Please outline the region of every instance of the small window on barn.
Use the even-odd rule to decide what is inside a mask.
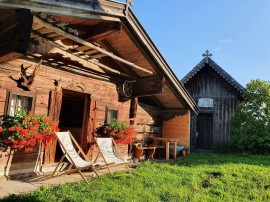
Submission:
[[[118,110],[117,109],[107,108],[107,124],[111,124],[113,120],[113,119],[117,119],[118,117]]]
[[[7,114],[11,116],[13,116],[15,115],[17,111],[22,110],[29,111],[33,111],[34,95],[26,94],[22,93],[10,92],[9,95],[9,101],[7,110]]]

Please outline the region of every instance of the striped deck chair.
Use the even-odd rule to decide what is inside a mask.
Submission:
[[[97,145],[99,149],[99,152],[94,162],[96,162],[100,154],[102,155],[103,159],[108,170],[111,175],[112,173],[110,169],[110,166],[115,166],[125,164],[129,174],[131,174],[131,171],[128,165],[131,162],[126,161],[121,154],[119,149],[117,146],[117,145],[113,139],[114,138],[95,138]],[[116,149],[116,153],[115,151]]]
[[[77,142],[69,131],[65,131],[67,132],[57,132],[55,133],[59,141],[60,145],[61,148],[64,154],[63,155],[55,169],[52,174],[51,177],[56,177],[61,175],[68,174],[76,172],[78,172],[88,185],[90,183],[89,182],[81,171],[81,170],[85,169],[90,168],[93,170],[97,177],[98,177],[98,175],[94,167],[100,163],[98,162],[92,163],[94,162],[89,161],[85,154]],[[70,162],[70,165],[67,170],[61,172],[57,172],[58,168],[65,158]],[[76,146],[76,150],[74,146],[74,144]]]

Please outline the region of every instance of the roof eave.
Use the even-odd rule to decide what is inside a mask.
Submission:
[[[159,67],[159,69],[158,69],[172,86],[172,87],[178,91],[177,96],[180,102],[184,100],[185,103],[183,103],[185,107],[197,114],[198,114],[199,110],[198,106],[196,104],[183,85],[178,79],[163,57],[159,51],[138,20],[132,11],[129,9],[128,15],[124,18],[123,22],[125,23],[129,23],[130,27],[134,28],[133,29],[132,31],[137,35],[137,39],[139,39],[143,45],[147,47],[151,54],[152,58]]]

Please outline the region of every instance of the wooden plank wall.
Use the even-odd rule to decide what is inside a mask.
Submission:
[[[216,121],[214,121],[213,130],[213,134],[215,134],[215,136],[213,136],[213,144],[221,144],[229,142],[230,138],[230,133],[229,128],[230,118],[235,111],[236,107],[239,102],[240,101],[234,100],[216,100],[215,111],[213,119]]]
[[[216,73],[211,67],[207,67],[198,73],[189,81],[184,85],[197,104],[199,98],[209,98],[213,99],[214,103],[214,108],[200,108],[200,113],[213,113],[213,144],[221,144],[226,143],[230,140],[229,133],[229,124],[231,115],[233,114],[239,101],[240,97],[240,93],[234,88],[223,78]],[[197,118],[197,115],[191,115],[191,145],[196,147]]]
[[[163,130],[162,128],[163,137],[168,138],[177,139],[179,140],[178,145],[181,146],[185,146],[185,148],[190,148],[190,113],[188,113],[183,115],[177,116],[167,121],[164,121],[163,124]]]

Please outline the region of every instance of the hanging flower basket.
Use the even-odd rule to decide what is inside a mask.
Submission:
[[[22,150],[25,152],[32,152],[36,144],[37,146],[42,144],[45,149],[47,145],[51,140],[56,139],[54,132],[59,132],[58,123],[53,121],[48,117],[44,115],[34,115],[31,111],[27,114],[24,110],[17,112],[14,117],[9,116],[4,118],[3,122],[0,127],[0,146],[3,150],[10,146],[13,149],[18,150]]]

